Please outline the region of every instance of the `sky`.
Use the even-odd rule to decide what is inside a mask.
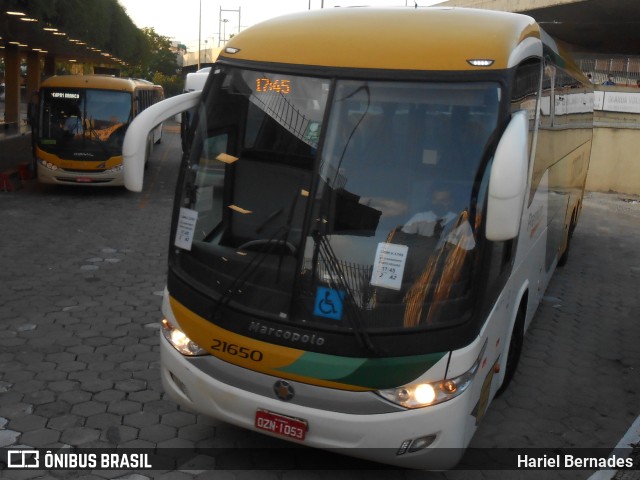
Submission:
[[[186,45],[189,51],[198,51],[198,23],[200,4],[202,9],[201,17],[202,24],[200,37],[203,49],[219,46],[221,34],[228,39],[229,35],[254,24],[267,19],[289,13],[325,7],[364,5],[377,6],[398,6],[413,5],[415,0],[364,0],[358,1],[340,0],[179,0],[171,3],[159,0],[118,0],[134,23],[140,28],[151,27],[159,34]],[[439,3],[444,0],[417,0],[418,5],[427,6]],[[229,21],[223,24],[222,32],[218,32],[221,16]]]

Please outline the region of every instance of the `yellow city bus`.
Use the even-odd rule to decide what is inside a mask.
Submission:
[[[36,116],[31,118],[35,160],[34,170],[39,182],[53,184],[111,186],[123,185],[122,145],[127,128],[135,116],[164,98],[163,88],[148,81],[100,75],[59,75],[44,80],[37,96],[37,105],[31,106],[31,114]],[[157,127],[149,136],[148,151],[161,139],[161,127]]]
[[[495,395],[506,388],[515,373],[526,332],[556,266],[567,260],[570,239],[578,221],[591,149],[593,88],[564,50],[529,16],[491,11],[431,7],[386,9],[346,8],[301,13],[266,21],[237,34],[218,57],[202,92],[187,93],[156,105],[132,123],[124,144],[125,185],[134,192],[143,189],[144,136],[160,120],[195,106],[196,112],[177,186],[161,342],[162,381],[171,398],[186,407],[245,428],[301,444],[404,467],[431,469],[449,468],[458,462]]]

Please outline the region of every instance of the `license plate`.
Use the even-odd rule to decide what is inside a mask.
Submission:
[[[92,178],[88,177],[77,177],[76,180],[77,183],[90,183],[94,180]]]
[[[255,427],[262,430],[298,440],[304,440],[308,429],[308,425],[306,421],[261,409],[256,412],[255,421]]]

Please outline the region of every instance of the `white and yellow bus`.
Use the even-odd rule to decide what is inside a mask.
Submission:
[[[530,17],[507,13],[451,8],[399,9],[344,8],[301,13],[266,21],[235,35],[217,59],[202,92],[187,93],[154,106],[131,125],[124,146],[126,187],[137,192],[142,189],[144,137],[156,123],[185,109],[197,107],[177,188],[161,344],[162,380],[171,398],[188,408],[252,430],[306,445],[410,468],[449,468],[458,462],[496,393],[508,386],[520,357],[524,334],[557,264],[566,261],[570,240],[579,216],[590,155],[593,101],[592,86],[556,42]],[[396,24],[393,36],[379,35]]]
[[[163,88],[147,81],[100,75],[61,75],[50,77],[43,82],[37,96],[37,104],[30,107],[30,113],[36,117],[31,119],[34,149],[35,173],[40,182],[51,184],[111,186],[123,186],[122,146],[127,128],[135,116],[164,98]],[[148,152],[161,138],[161,126],[151,132],[148,141]]]

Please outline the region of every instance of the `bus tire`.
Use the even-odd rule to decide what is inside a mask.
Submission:
[[[148,136],[147,139],[145,157],[144,170],[147,171],[149,166],[149,161],[151,154],[152,156],[153,148],[154,144],[151,136]]]
[[[522,299],[514,324],[509,345],[509,347],[505,364],[505,373],[503,381],[496,394],[499,395],[506,391],[514,376],[521,356],[524,342],[524,328],[526,313],[526,298]]]
[[[576,222],[577,210],[574,210],[569,227],[565,248],[561,256],[559,257],[557,265],[562,268],[567,263],[569,255],[571,241],[576,226]]]

